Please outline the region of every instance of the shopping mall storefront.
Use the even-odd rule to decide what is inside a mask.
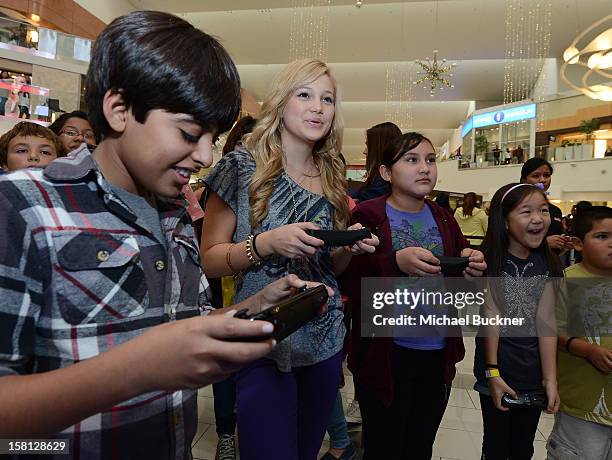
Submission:
[[[462,159],[460,164],[462,168],[476,168],[508,164],[515,164],[523,162],[535,154],[536,115],[537,109],[535,103],[521,103],[497,107],[493,110],[489,109],[476,112],[466,120],[461,130],[462,142]]]

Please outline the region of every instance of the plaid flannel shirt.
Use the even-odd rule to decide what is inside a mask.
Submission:
[[[45,170],[22,170],[0,177],[0,342],[0,375],[31,374],[62,368],[105,352],[164,322],[205,314],[209,311],[208,284],[199,264],[199,252],[184,200],[158,200],[158,209],[166,242],[159,242],[145,225],[111,190],[84,144],[68,157],[56,160]],[[191,459],[190,445],[197,428],[197,392],[189,390],[143,394],[84,420],[54,436],[71,439],[71,457],[85,459]]]

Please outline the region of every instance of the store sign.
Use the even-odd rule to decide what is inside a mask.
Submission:
[[[532,104],[511,108],[494,112],[490,112],[473,115],[473,128],[477,128],[487,126],[503,123],[507,123],[536,118],[536,103]]]
[[[461,136],[462,138],[464,137],[472,130],[473,126],[473,117],[470,117],[465,123],[462,128],[461,132]]]

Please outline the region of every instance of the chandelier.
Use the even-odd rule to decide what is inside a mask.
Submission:
[[[612,101],[612,14],[596,22],[577,36],[563,54],[564,62],[560,71],[561,79],[570,86],[591,98],[606,101]],[[569,65],[580,67],[583,73],[579,83],[572,82],[565,73]],[[597,28],[607,27],[607,29],[594,36]],[[582,49],[578,48],[583,43]]]
[[[424,84],[423,89],[429,89],[430,96],[433,97],[437,88],[442,89],[446,86],[454,89],[454,85],[450,83],[447,77],[452,77],[453,73],[448,73],[457,65],[453,63],[445,66],[446,59],[442,59],[439,64],[437,57],[438,50],[434,50],[433,59],[431,62],[426,56],[427,63],[419,60],[415,60],[415,63],[420,66],[423,71],[421,72],[417,72],[417,75],[422,75],[419,79],[413,82],[415,85]]]

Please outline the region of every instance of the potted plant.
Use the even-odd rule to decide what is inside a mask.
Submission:
[[[600,123],[598,119],[592,118],[593,119],[584,120],[580,123],[579,128],[580,131],[585,134],[585,138],[587,142],[591,140],[592,134],[595,130],[599,129]]]
[[[488,150],[489,143],[485,135],[477,135],[474,139],[474,148],[477,158],[480,153],[482,160],[482,161],[486,160],[486,153]]]
[[[489,143],[485,135],[479,135],[475,137],[474,143],[475,151],[478,153],[483,153],[487,151],[488,149]]]

